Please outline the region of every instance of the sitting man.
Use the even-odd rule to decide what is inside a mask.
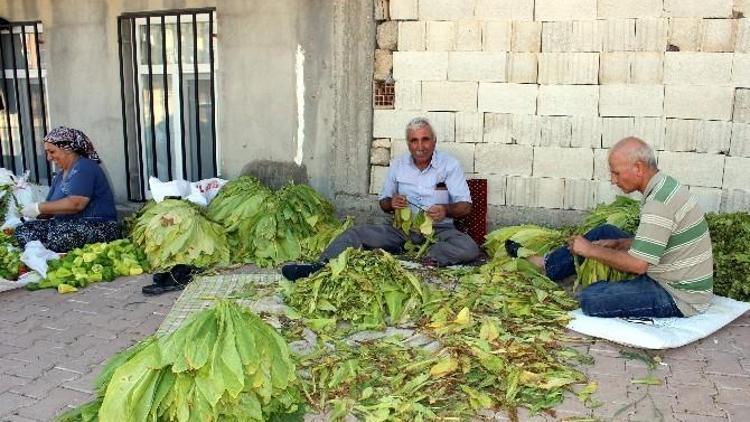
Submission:
[[[619,141],[609,153],[610,180],[626,193],[638,191],[643,194],[639,224],[634,239],[627,233],[611,225],[602,225],[581,236],[572,237],[566,246],[556,249],[543,257],[535,256],[529,257],[529,261],[543,269],[550,279],[558,281],[575,274],[574,256],[592,258],[620,271],[635,274],[635,278],[619,282],[599,281],[585,288],[580,295],[580,306],[586,315],[601,317],[687,317],[705,311],[712,296],[713,278],[713,262],[711,241],[704,214],[687,188],[671,177],[658,170],[652,149],[644,141],[630,136]],[[505,245],[509,255],[515,256],[519,245],[509,240]]]
[[[436,241],[427,252],[427,264],[444,266],[474,261],[479,255],[479,248],[472,238],[454,227],[453,219],[468,215],[472,208],[470,193],[462,170],[457,160],[449,155],[435,150],[436,137],[430,124],[425,118],[415,118],[406,126],[406,135],[409,152],[392,160],[379,200],[380,208],[387,213],[392,213],[397,209],[410,207],[415,216],[422,209],[434,222]],[[371,249],[379,248],[394,253],[401,253],[406,242],[422,243],[426,240],[421,234],[413,233],[408,238],[405,233],[391,225],[377,224],[353,227],[341,234],[321,254],[319,262],[310,264],[287,264],[282,269],[282,274],[288,279],[293,281],[311,274],[322,268],[327,261],[337,256],[348,247]]]

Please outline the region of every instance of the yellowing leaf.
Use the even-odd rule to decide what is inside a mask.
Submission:
[[[58,292],[62,294],[67,293],[75,292],[79,290],[77,288],[67,284],[63,283],[62,283],[57,286],[57,288]]]
[[[458,361],[451,357],[442,360],[433,366],[430,370],[430,374],[435,378],[439,378],[451,373],[458,369]]]
[[[469,325],[471,322],[471,315],[470,311],[468,307],[464,307],[458,314],[455,320],[453,321],[457,324],[462,325]]]

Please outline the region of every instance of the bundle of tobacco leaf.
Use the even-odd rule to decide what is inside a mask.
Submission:
[[[542,255],[564,244],[572,231],[568,228],[558,229],[550,228],[534,225],[519,225],[503,227],[488,234],[484,246],[487,250],[490,257],[497,257],[501,258],[508,257],[504,246],[507,239],[509,239],[521,245],[518,254],[519,257],[525,257],[533,255]]]
[[[629,233],[635,233],[640,221],[640,202],[625,196],[618,196],[613,202],[608,204],[600,204],[588,213],[582,225],[578,227],[577,232],[583,234],[596,227],[603,224],[611,224]]]

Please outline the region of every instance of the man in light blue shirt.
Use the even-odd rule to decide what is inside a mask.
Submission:
[[[453,219],[468,215],[472,208],[470,193],[460,165],[454,157],[435,150],[436,138],[428,119],[415,118],[406,126],[406,135],[409,152],[392,160],[379,200],[380,208],[387,213],[392,213],[397,209],[411,207],[414,214],[422,210],[432,218],[437,242],[428,249],[426,263],[435,266],[444,266],[474,261],[479,256],[479,248],[471,237],[455,228]],[[353,227],[340,235],[322,253],[319,262],[310,264],[289,264],[282,267],[282,274],[291,281],[307,276],[323,267],[325,262],[337,256],[348,247],[371,249],[383,249],[392,253],[401,253],[407,240],[419,245],[426,240],[421,234],[413,232],[409,236],[391,225],[377,224]]]

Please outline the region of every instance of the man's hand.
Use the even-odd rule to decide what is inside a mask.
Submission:
[[[586,257],[590,256],[590,251],[594,246],[592,243],[582,236],[578,235],[579,236],[573,236],[568,239],[568,248],[572,254],[579,256]]]
[[[402,195],[398,194],[391,198],[391,202],[390,204],[393,210],[394,209],[402,209],[408,207],[408,202],[406,197]]]
[[[23,207],[22,211],[21,212],[24,217],[34,219],[38,217],[40,213],[39,207],[39,203],[30,203]]]
[[[605,239],[601,240],[593,241],[592,244],[612,249],[619,250],[625,250],[630,249],[631,239]]]
[[[439,222],[446,218],[447,214],[447,209],[445,205],[436,204],[432,206],[427,210],[426,214],[430,216],[434,222]]]

